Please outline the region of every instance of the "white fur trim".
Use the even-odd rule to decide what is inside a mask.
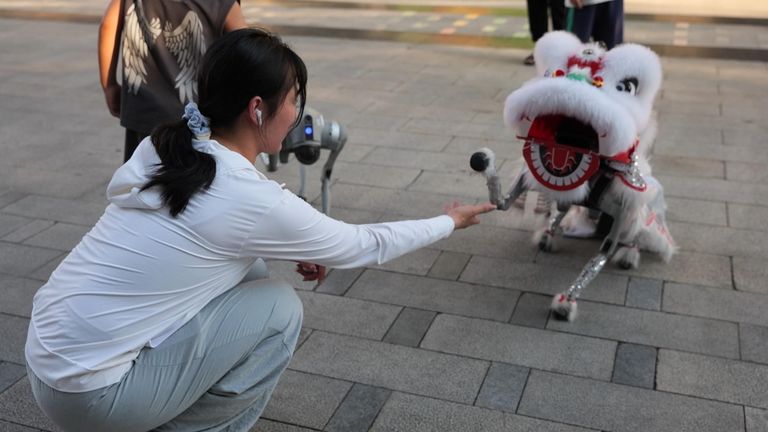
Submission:
[[[598,135],[600,153],[604,156],[613,156],[626,151],[632,147],[638,134],[634,120],[622,106],[607,97],[597,88],[585,83],[563,78],[540,78],[522,87],[508,96],[504,108],[504,121],[520,136],[526,136],[532,120],[540,115],[559,114],[574,118],[593,127]]]

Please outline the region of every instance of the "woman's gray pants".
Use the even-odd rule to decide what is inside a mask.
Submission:
[[[291,286],[284,282],[266,279],[248,280],[266,276],[266,267],[262,266],[249,273],[242,283],[211,301],[192,319],[156,348],[142,350],[129,371],[119,382],[107,387],[83,393],[64,393],[51,388],[42,382],[27,368],[35,398],[42,409],[59,427],[68,432],[119,432],[156,430],[161,431],[247,431],[255,424],[264,409],[279,378],[290,360],[299,335],[302,319],[301,302]]]

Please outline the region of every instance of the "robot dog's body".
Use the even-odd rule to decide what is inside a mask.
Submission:
[[[271,155],[262,154],[262,159],[270,172],[277,171],[278,162],[287,163],[292,153],[300,163],[300,181],[299,190],[295,193],[305,200],[304,192],[306,181],[305,165],[312,165],[320,159],[321,149],[331,150],[322,170],[321,186],[322,196],[322,212],[330,215],[331,195],[330,197],[331,176],[335,162],[347,140],[346,128],[337,121],[326,121],[323,115],[310,107],[306,107],[302,117],[295,127],[288,133],[282,144],[282,148],[279,154]]]
[[[556,237],[562,233],[561,222],[571,206],[583,206],[597,211],[613,221],[597,255],[591,258],[568,289],[554,296],[551,309],[559,316],[572,320],[576,317],[576,301],[584,287],[599,273],[609,259],[614,259],[623,268],[638,267],[640,249],[656,252],[667,262],[677,249],[665,223],[665,204],[662,187],[652,175],[647,158],[656,130],[651,114],[653,101],[661,83],[661,67],[657,56],[644,46],[628,44],[606,51],[596,44],[583,44],[573,35],[563,32],[553,32],[542,37],[536,45],[534,55],[540,77],[533,79],[509,95],[505,103],[504,120],[525,143],[523,149],[524,165],[507,194],[503,196],[491,149],[482,149],[471,156],[471,167],[486,176],[491,201],[504,211],[522,192],[536,189],[556,202],[557,210],[546,227],[536,232],[534,237],[541,250],[551,251]]]

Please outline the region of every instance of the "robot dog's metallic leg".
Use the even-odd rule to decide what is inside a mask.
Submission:
[[[297,194],[299,197],[306,201],[307,200],[305,195],[306,177],[306,169],[304,164],[300,164],[299,168],[300,180],[299,188]]]
[[[331,186],[331,176],[335,162],[346,143],[347,139],[346,130],[342,126],[333,121],[328,128],[328,131],[324,130],[322,135],[330,137],[325,144],[325,148],[329,148],[331,152],[326,161],[323,167],[322,178],[322,212],[329,215],[331,203],[330,184]]]
[[[534,241],[538,246],[541,251],[548,252],[555,250],[555,240],[562,232],[561,223],[568,211],[569,205],[561,206],[559,204],[555,215],[550,218],[548,227],[544,229],[539,229],[535,234]]]
[[[617,217],[614,221],[613,225],[608,235],[601,245],[599,253],[593,257],[588,262],[566,292],[555,295],[552,303],[551,308],[556,315],[565,318],[569,321],[573,321],[576,317],[577,313],[577,300],[580,296],[584,288],[598,275],[612,255],[614,254],[619,243],[619,237],[625,225],[625,221],[621,218]]]
[[[470,165],[475,171],[480,172],[485,176],[489,193],[490,202],[496,205],[498,210],[507,210],[515,199],[523,193],[526,189],[522,174],[520,174],[507,194],[502,197],[501,186],[495,166],[495,155],[489,148],[482,148],[471,156]]]

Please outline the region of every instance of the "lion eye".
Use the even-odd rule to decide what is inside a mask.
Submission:
[[[626,78],[622,80],[617,84],[616,89],[621,92],[626,92],[632,95],[636,94],[638,86],[638,82],[637,78],[632,77]]]

